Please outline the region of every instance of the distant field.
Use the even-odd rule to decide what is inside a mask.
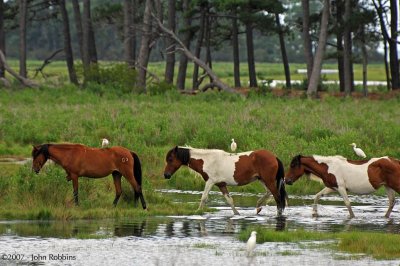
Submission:
[[[45,80],[40,72],[36,79],[42,82],[48,81],[47,82],[59,85],[69,81],[68,80],[66,65],[64,61],[55,61],[45,67],[43,72],[46,76]],[[256,69],[258,80],[285,80],[283,65],[278,63],[256,63]],[[213,69],[218,76],[225,82],[232,86],[234,85],[233,70],[233,64],[230,62],[213,62]],[[368,67],[368,81],[386,81],[384,65],[382,64],[370,64]],[[291,80],[304,80],[307,75],[298,73],[298,69],[306,69],[306,64],[290,64]],[[164,62],[152,62],[149,66],[149,71],[156,74],[162,80],[164,76]],[[27,62],[28,68],[29,76],[33,77],[36,71],[35,70],[42,65],[43,61],[31,60]],[[247,63],[242,62],[240,66],[242,87],[246,87],[248,83],[248,78]],[[362,80],[362,66],[359,64],[354,64],[354,74],[355,80]],[[186,83],[187,88],[191,88],[192,82],[191,78],[193,69],[193,64],[189,64],[188,69]],[[338,74],[322,74],[322,80],[338,80]],[[337,64],[324,64],[323,69],[337,69]],[[13,60],[9,62],[13,68],[18,68],[18,62]],[[116,62],[100,62],[105,66]],[[79,64],[77,64],[78,73],[80,68]],[[176,74],[178,70],[178,63],[175,72]],[[204,84],[208,81],[205,79]],[[203,73],[201,69],[199,73]]]

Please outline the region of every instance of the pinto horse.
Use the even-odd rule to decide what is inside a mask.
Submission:
[[[187,166],[201,175],[206,183],[200,202],[199,209],[202,209],[207,199],[209,192],[214,184],[218,187],[235,214],[239,214],[234,205],[233,200],[229,194],[226,186],[240,186],[248,184],[258,179],[265,187],[268,192],[257,201],[257,215],[261,210],[261,205],[270,195],[268,191],[272,193],[277,204],[278,215],[281,215],[286,203],[286,193],[284,183],[284,169],[280,160],[270,152],[266,150],[251,151],[234,154],[225,152],[221,150],[209,149],[197,149],[189,147],[176,147],[167,152],[166,159],[166,166],[164,172],[164,178],[169,179],[183,165]]]
[[[395,203],[395,191],[400,194],[400,161],[389,157],[372,158],[368,160],[349,160],[341,156],[306,156],[298,155],[293,158],[290,165],[290,168],[285,177],[285,183],[290,185],[304,174],[308,175],[312,179],[322,181],[326,187],[316,194],[313,207],[313,216],[317,216],[317,203],[321,197],[330,193],[337,191],[343,198],[351,218],[355,218],[348,198],[347,191],[357,194],[371,194],[383,185],[385,187],[389,202],[389,206],[385,216],[387,219],[390,215]]]
[[[135,194],[135,206],[138,198],[140,198],[143,209],[146,209],[146,204],[142,192],[141,185],[142,173],[140,160],[136,154],[123,147],[100,148],[94,148],[79,144],[41,144],[43,145],[33,146],[32,155],[33,160],[32,165],[33,170],[38,174],[41,169],[48,159],[52,160],[66,171],[67,175],[67,181],[72,180],[74,192],[73,192],[75,204],[79,205],[78,194],[78,177],[83,176],[91,178],[101,178],[112,174],[116,191],[116,195],[112,205],[116,206],[122,193],[121,184],[121,178],[123,175],[131,185]]]

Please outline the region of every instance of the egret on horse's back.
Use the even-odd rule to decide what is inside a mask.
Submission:
[[[389,206],[385,216],[389,218],[395,203],[395,192],[400,193],[400,161],[396,159],[387,157],[373,158],[366,160],[349,160],[341,156],[317,156],[319,155],[307,156],[297,155],[291,160],[290,168],[285,177],[285,183],[290,185],[304,174],[311,176],[314,179],[320,179],[326,187],[316,194],[314,201],[313,211],[313,215],[317,217],[317,203],[322,196],[336,191],[341,195],[352,219],[354,216],[347,193],[347,191],[358,194],[371,194],[383,185],[385,187],[387,195],[389,199]]]
[[[43,144],[32,147],[32,156],[33,160],[32,165],[33,169],[37,174],[49,159],[64,168],[67,174],[67,181],[72,180],[73,184],[75,205],[79,205],[78,194],[78,177],[83,176],[91,178],[101,178],[112,174],[116,191],[116,195],[113,203],[115,207],[122,193],[121,184],[121,178],[123,175],[131,185],[135,193],[135,203],[140,198],[143,209],[146,209],[146,204],[143,196],[141,187],[142,179],[141,163],[137,154],[125,148],[116,146],[105,149],[98,148],[94,148],[79,144]]]
[[[226,186],[242,186],[258,180],[263,184],[267,192],[257,201],[257,214],[261,211],[261,205],[269,196],[269,191],[271,192],[277,204],[279,216],[285,208],[286,200],[286,193],[284,183],[284,169],[280,160],[270,152],[266,150],[251,151],[234,154],[228,153],[221,150],[209,149],[197,149],[189,147],[180,147],[176,146],[169,151],[166,156],[166,164],[164,172],[164,177],[168,179],[184,164],[201,175],[206,183],[200,202],[199,209],[203,207],[210,191],[214,184],[218,187],[235,214],[239,214],[234,205],[233,200],[230,196]]]

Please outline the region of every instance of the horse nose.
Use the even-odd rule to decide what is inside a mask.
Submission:
[[[293,183],[294,182],[290,179],[285,178],[285,184],[292,185]]]
[[[170,179],[171,178],[171,174],[166,172],[164,174],[165,179]]]

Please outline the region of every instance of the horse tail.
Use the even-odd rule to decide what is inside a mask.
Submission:
[[[278,208],[279,208],[283,211],[285,208],[286,204],[286,200],[287,194],[285,189],[284,178],[285,173],[284,172],[284,168],[283,163],[278,159],[280,158],[276,158],[278,163],[278,170],[276,176],[277,185],[277,189],[279,193],[279,199]]]
[[[133,156],[134,162],[133,170],[136,181],[141,188],[142,180],[142,169],[140,160],[136,153],[135,153],[131,151],[131,155]],[[137,201],[140,195],[139,193],[134,190],[134,197],[135,201]]]

